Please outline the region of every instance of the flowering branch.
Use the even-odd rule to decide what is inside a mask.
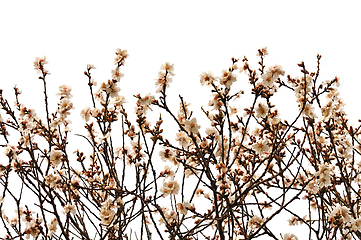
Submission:
[[[253,70],[245,56],[241,61],[232,57],[232,64],[217,77],[210,72],[200,74],[200,83],[209,87],[212,95],[207,107],[202,107],[200,116],[180,94],[178,112],[167,100],[167,91],[174,77],[174,65],[169,63],[162,65],[155,82],[157,96],[136,94],[135,121],[130,120],[118,84],[123,76],[120,70],[129,55],[126,50],[117,49],[110,81],[102,82],[97,90],[91,72],[95,67],[88,63],[85,73],[90,91],[91,107],[85,107],[81,112],[81,118],[85,121],[84,133],[77,129],[74,134],[90,146],[89,152],[78,149],[69,154],[70,117],[72,106],[71,86],[59,86],[59,102],[54,113],[48,104],[46,58],[36,58],[34,65],[44,84],[44,102],[46,113],[46,125],[34,110],[27,108],[20,100],[21,91],[15,86],[15,111],[0,92],[0,132],[6,160],[0,163],[0,183],[1,239],[23,239],[28,237],[47,239],[129,239],[133,237],[151,239],[156,235],[161,239],[263,239],[265,235],[272,239],[298,240],[297,235],[283,232],[285,228],[280,229],[281,224],[303,228],[308,231],[308,239],[361,239],[360,193],[361,165],[360,127],[350,126],[343,108],[344,104],[337,89],[340,79],[321,81],[320,68],[321,55],[317,55],[317,70],[309,73],[304,62],[299,63],[301,77],[286,76],[280,64],[266,68],[265,58],[268,54],[267,48],[260,48],[257,54],[260,58],[258,70]],[[280,89],[294,93],[299,113],[289,122],[282,118],[282,112],[273,103]],[[245,93],[236,72],[245,73],[250,88],[251,105],[245,105],[243,101],[235,102]],[[152,118],[148,110],[160,112],[153,126],[148,119]],[[279,216],[289,217],[288,221],[278,221]],[[9,212],[10,207],[15,209],[15,215]]]

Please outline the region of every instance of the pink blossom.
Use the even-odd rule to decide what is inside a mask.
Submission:
[[[267,145],[269,144],[267,139],[263,139],[265,140],[260,140],[252,145],[252,148],[259,154],[263,154],[267,153],[272,149]]]
[[[41,69],[42,69],[44,73],[49,74],[50,74],[47,70],[43,68],[46,63],[47,65],[48,61],[46,61],[46,57],[44,56],[43,58],[37,57],[36,58],[34,62],[34,69],[37,70],[37,74],[41,73]]]
[[[263,56],[268,55],[267,47],[261,47],[263,48],[259,49],[256,55],[259,56]]]
[[[48,226],[49,233],[48,231],[48,236],[52,236],[55,232],[56,233],[57,228],[58,224],[58,222],[56,218],[55,218],[48,224],[47,228]]]
[[[62,84],[64,85],[60,85],[59,88],[59,93],[56,94],[62,98],[60,99],[67,98],[71,98],[73,97],[71,93],[72,88],[69,86]]]
[[[74,215],[76,214],[76,210],[75,205],[73,205],[69,203],[65,205],[64,208],[63,213],[66,214],[70,213]]]
[[[169,195],[170,194],[178,194],[180,187],[176,180],[173,179],[167,182],[164,182],[163,185],[160,190],[163,194],[163,197],[165,197]]]
[[[186,120],[185,123],[185,129],[190,133],[196,134],[198,133],[198,129],[200,129],[200,127],[197,123],[197,122],[196,118],[192,118],[191,120]]]
[[[118,82],[120,81],[120,79],[125,75],[119,71],[119,67],[115,67],[117,68],[115,70],[111,70],[112,75],[112,79]]]
[[[276,66],[269,67],[267,70],[262,76],[263,81],[260,83],[264,86],[269,87],[273,86],[275,82],[280,75],[284,75],[285,73],[285,72],[280,65],[274,65]]]
[[[283,235],[283,240],[298,240],[297,236],[293,234],[289,233],[287,233]]]
[[[82,109],[80,114],[81,118],[87,122],[90,120],[91,113],[91,109],[89,107],[85,107],[87,108]]]
[[[222,72],[222,76],[220,78],[220,83],[223,85],[225,85],[225,87],[230,88],[230,87],[233,83],[237,81],[236,76],[235,74],[230,71],[226,70],[223,70]]]
[[[256,117],[261,118],[263,118],[267,116],[269,109],[267,105],[263,103],[259,103],[257,107],[256,108]]]
[[[177,203],[177,209],[181,214],[186,215],[188,211],[188,209],[194,209],[194,205],[193,207],[189,202],[185,201],[182,202],[184,203]]]
[[[125,60],[128,56],[127,50],[122,50],[118,48],[117,50],[116,48],[116,54],[115,52],[116,56],[114,62],[114,64],[120,65],[124,65]]]
[[[204,72],[200,75],[200,82],[202,86],[204,85],[208,85],[208,86],[212,84],[215,80],[215,78],[212,73],[212,72],[209,71],[208,73]]]
[[[186,147],[188,146],[190,141],[188,136],[187,135],[184,131],[180,131],[182,132],[178,132],[176,135],[176,141],[178,141],[181,146],[185,148]]]
[[[60,150],[52,150],[50,153],[49,157],[50,161],[52,164],[55,169],[62,161],[62,151]]]

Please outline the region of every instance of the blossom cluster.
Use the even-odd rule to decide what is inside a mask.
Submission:
[[[171,64],[168,62],[161,66],[161,70],[158,74],[158,76],[155,80],[156,90],[156,92],[160,92],[165,91],[165,88],[169,87],[171,82],[172,82],[172,78],[175,74],[174,73],[174,64]]]
[[[302,237],[289,232],[295,227],[308,227],[308,235],[316,239],[352,239],[361,236],[361,159],[361,127],[350,126],[344,108],[344,103],[338,90],[339,78],[321,81],[319,75],[321,55],[317,55],[317,72],[309,72],[302,61],[299,65],[301,77],[286,76],[281,65],[265,66],[264,61],[268,53],[267,48],[261,48],[256,55],[260,58],[258,71],[253,69],[245,56],[241,62],[233,57],[230,67],[216,76],[210,71],[199,75],[200,84],[210,88],[211,97],[207,105],[198,112],[180,95],[180,102],[175,108],[168,100],[166,92],[174,77],[174,64],[164,63],[155,81],[156,94],[135,94],[135,122],[128,114],[119,84],[124,75],[120,70],[128,56],[127,50],[117,49],[110,79],[97,86],[91,74],[96,68],[88,63],[85,73],[92,103],[81,110],[80,117],[84,122],[84,129],[70,130],[72,104],[71,86],[63,85],[59,87],[57,108],[53,112],[47,89],[49,71],[44,68],[47,63],[45,58],[36,58],[34,65],[44,86],[45,119],[21,102],[21,91],[15,86],[15,110],[0,93],[0,130],[4,159],[0,164],[0,204],[3,239],[29,238],[38,239],[127,239],[132,237],[150,240],[156,234],[161,239],[261,239],[265,238],[295,240]],[[283,119],[283,112],[274,105],[280,87],[292,91],[295,95],[299,112],[291,122]],[[250,93],[251,104],[237,100],[245,92],[237,84],[243,76],[236,76],[236,70],[245,74],[251,89]],[[154,121],[149,111],[160,111],[159,118]],[[7,205],[12,203],[16,213],[10,216]],[[83,152],[81,140],[90,145]],[[282,221],[277,217],[281,215],[291,217]],[[173,125],[164,124],[165,119],[173,121]],[[69,136],[77,138],[75,145]],[[283,224],[289,228],[278,228]],[[74,146],[79,149],[69,151]]]

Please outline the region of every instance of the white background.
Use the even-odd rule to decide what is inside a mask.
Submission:
[[[337,74],[341,79],[341,95],[346,103],[346,111],[354,123],[359,117],[359,104],[361,37],[360,31],[361,17],[357,1],[325,1],[167,1],[42,1],[0,1],[0,89],[4,89],[4,95],[12,100],[13,92],[12,88],[16,83],[23,92],[21,99],[28,107],[41,109],[43,105],[42,83],[32,66],[36,56],[46,56],[49,63],[46,67],[51,73],[47,78],[49,87],[50,104],[54,112],[56,108],[58,86],[62,84],[72,85],[74,100],[73,123],[82,108],[91,104],[88,91],[87,80],[83,73],[89,63],[98,67],[92,73],[98,84],[110,78],[116,48],[127,49],[130,56],[121,70],[125,75],[120,84],[121,92],[129,102],[129,114],[133,113],[134,93],[155,93],[154,82],[161,64],[169,61],[175,64],[175,76],[168,93],[171,98],[177,99],[179,93],[198,110],[199,105],[207,105],[208,100],[203,98],[209,93],[200,86],[199,75],[204,71],[212,70],[216,76],[230,66],[232,57],[241,59],[246,56],[254,68],[258,67],[256,55],[257,49],[263,46],[268,46],[269,55],[266,59],[266,66],[278,63],[292,76],[301,75],[296,64],[303,60],[310,71],[316,71],[316,54],[322,54],[320,80],[332,79]],[[296,106],[292,95],[287,95],[280,101],[286,109]],[[76,129],[82,125],[71,127]]]
[[[266,60],[266,65],[281,64],[289,75],[299,76],[297,64],[303,60],[311,71],[315,70],[317,52],[323,56],[321,64],[321,79],[331,79],[336,75],[341,78],[341,93],[347,105],[347,113],[356,120],[359,90],[360,43],[361,37],[359,33],[361,21],[357,1],[310,1],[104,1],[100,4],[96,1],[1,1],[0,6],[0,88],[5,89],[7,97],[16,83],[24,93],[23,99],[42,100],[40,93],[42,85],[33,68],[33,62],[36,56],[46,56],[49,61],[47,68],[52,74],[48,77],[49,89],[55,94],[60,83],[72,85],[76,104],[75,115],[87,104],[86,77],[82,74],[89,62],[98,68],[93,72],[95,80],[99,83],[110,78],[110,70],[114,68],[112,64],[116,48],[127,49],[130,55],[122,72],[126,74],[121,83],[122,94],[131,102],[133,94],[153,92],[155,79],[161,64],[168,61],[175,64],[175,79],[170,91],[174,91],[176,97],[180,92],[188,99],[197,95],[199,88],[199,73],[210,70],[216,75],[230,66],[231,57],[239,58],[248,57],[255,68],[257,61],[255,54],[260,47],[267,46],[270,54]]]

